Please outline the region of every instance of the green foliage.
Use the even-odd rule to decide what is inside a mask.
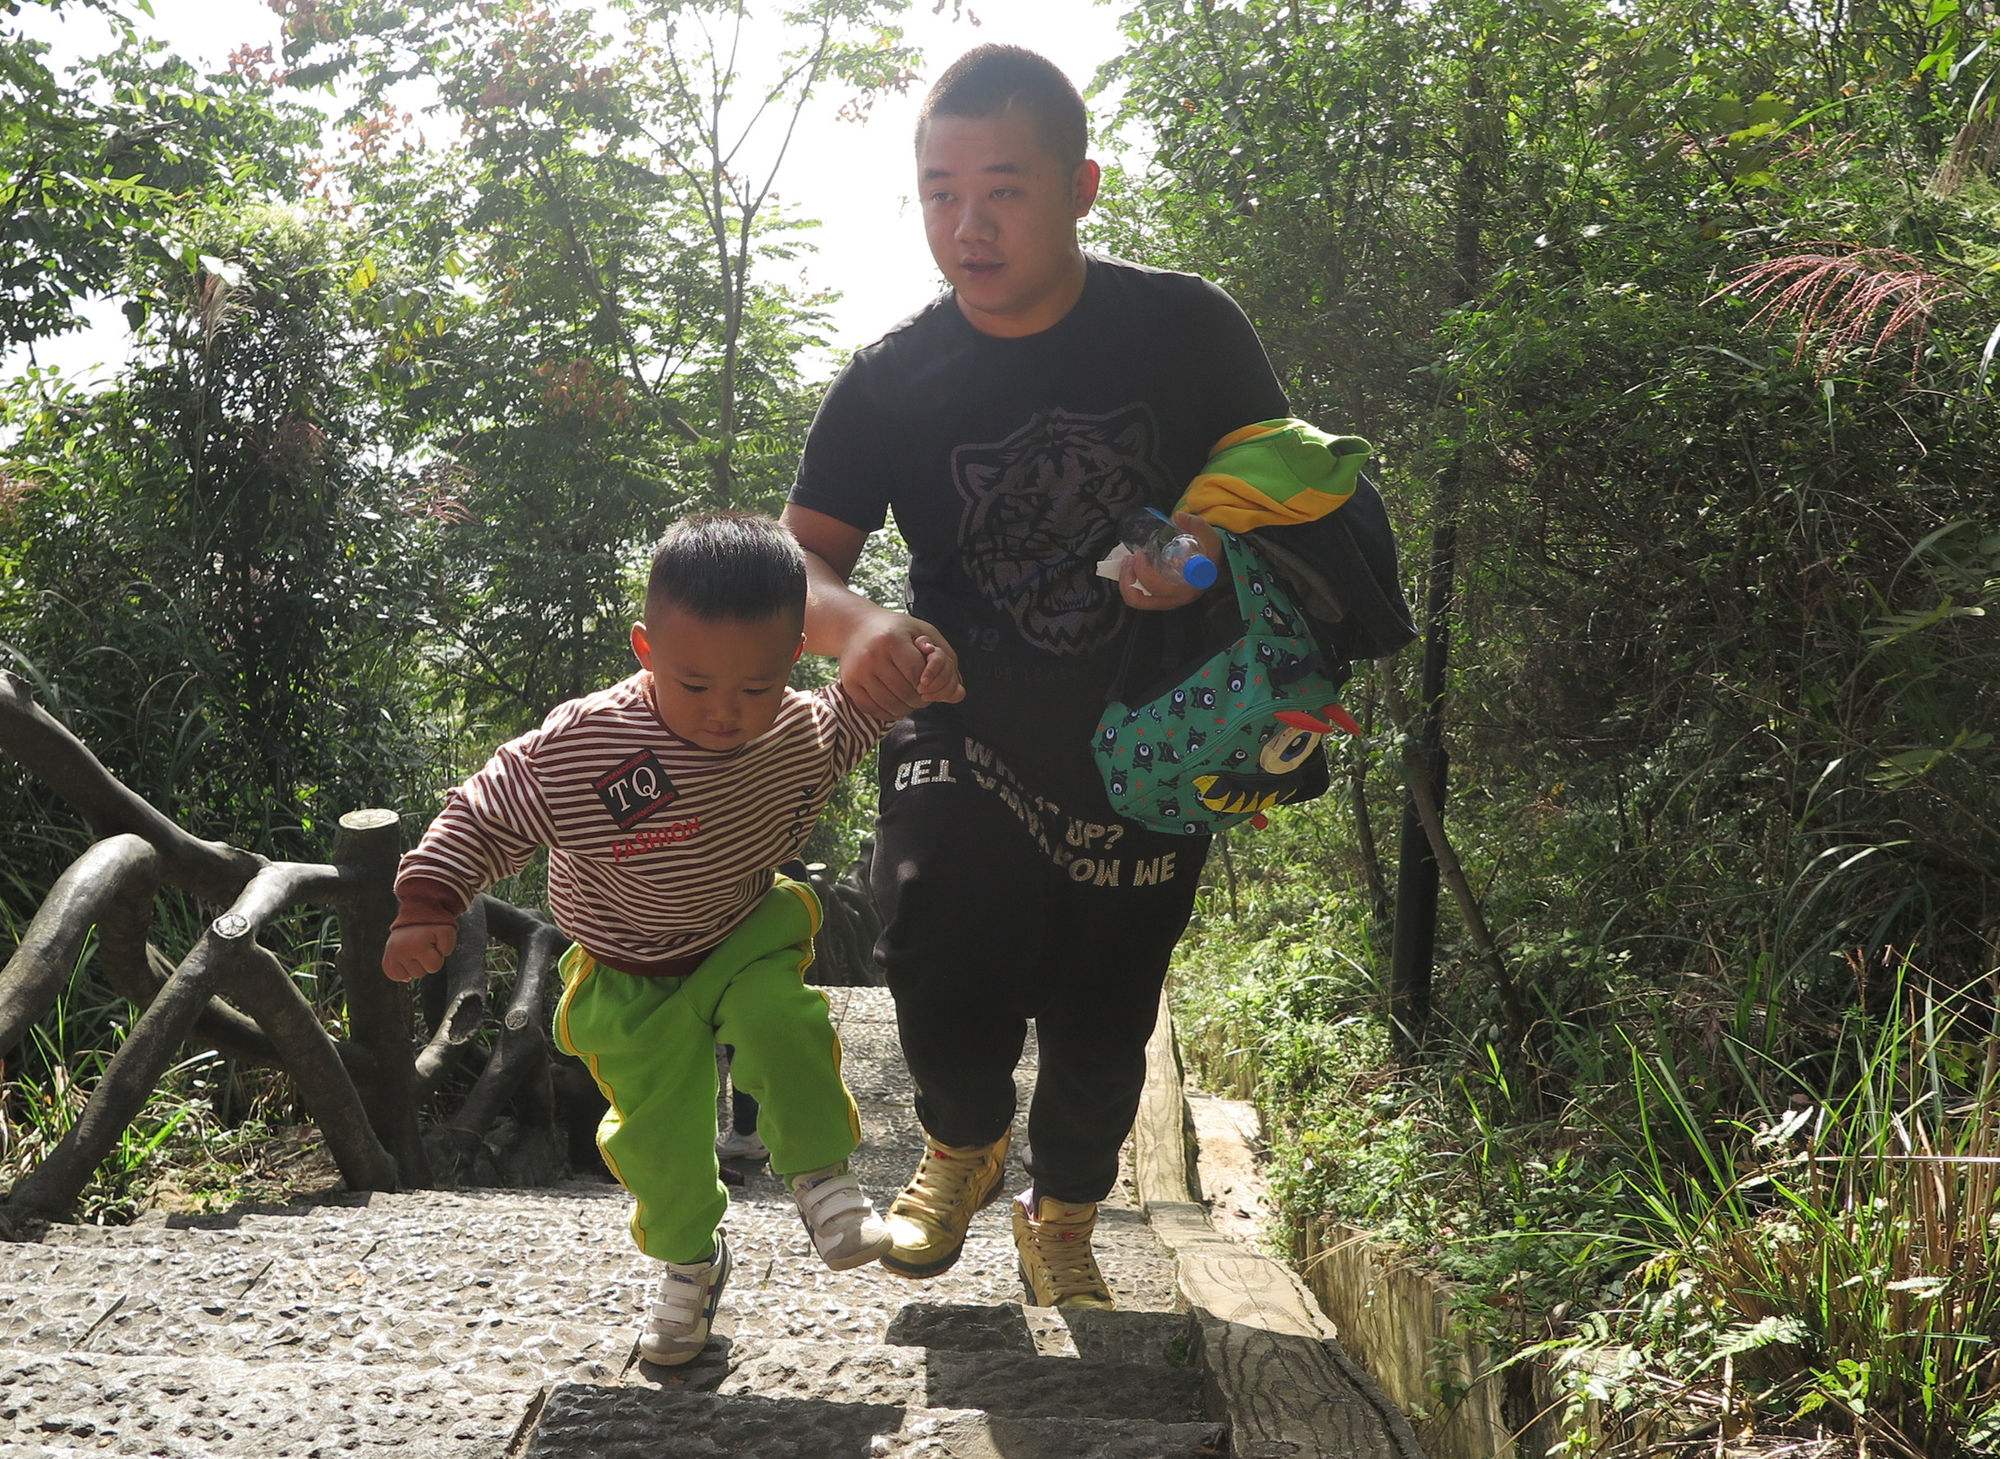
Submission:
[[[0,19],[0,279],[0,349],[27,343],[76,327],[76,303],[91,295],[115,291],[136,258],[178,254],[173,221],[179,211],[197,204],[259,198],[296,187],[298,150],[317,134],[303,107],[275,102],[266,86],[244,71],[206,78],[155,42],[140,41],[126,19],[105,8],[123,33],[119,48],[68,76],[58,76],[47,66],[47,47],[10,33]],[[135,322],[146,306],[135,300],[126,309]]]
[[[1251,1085],[1273,1124],[1290,1218],[1370,1223],[1463,1282],[1481,1328],[1505,1346],[1535,1343],[1627,1281],[1658,1212],[1627,1180],[1630,1129],[1647,1128],[1672,1210],[1710,1171],[1720,1132],[1779,1122],[1795,1097],[1832,1106],[1852,1087],[1854,1020],[1881,1020],[1851,968],[1881,983],[1907,950],[1948,988],[1991,967],[2000,854],[1995,748],[2000,441],[1989,346],[2000,312],[1983,61],[1960,67],[1992,28],[1948,3],[1880,9],[1858,30],[1834,6],[1457,4],[1398,10],[1248,0],[1226,7],[1139,3],[1125,13],[1132,50],[1109,69],[1126,119],[1159,139],[1150,173],[1121,181],[1104,224],[1108,242],[1158,262],[1210,270],[1247,305],[1302,413],[1371,437],[1409,565],[1444,512],[1456,534],[1447,826],[1538,1021],[1521,1044],[1502,1037],[1496,990],[1465,947],[1441,949],[1433,1043],[1413,1068],[1391,1064],[1382,1037],[1380,931],[1369,925],[1359,840],[1329,806],[1294,812],[1233,851],[1180,976],[1208,1067]],[[1887,1359],[1850,1325],[1817,1340],[1826,1407],[1759,1409],[1764,1424],[1858,1426],[1834,1379],[1881,1397]],[[1884,1420],[1937,1453],[1966,1440],[1990,1396],[1939,1372],[1912,1392],[1929,1428]],[[1789,1287],[1738,1323],[1740,1341],[1776,1350],[1763,1320],[1812,1322],[1815,1293]],[[1688,1114],[1664,1121],[1633,1073],[1633,1049]],[[1823,1194],[1822,1211],[1861,1210],[1880,1191]],[[1393,783],[1369,770],[1378,843]],[[1331,878],[1354,888],[1346,911],[1317,915]],[[1858,1254],[1840,1276],[1881,1295]],[[1671,1384],[1693,1351],[1660,1349]]]
[[[376,426],[342,286],[353,237],[311,211],[261,206],[186,217],[184,257],[143,264],[131,288],[148,306],[140,359],[124,386],[90,398],[32,380],[10,394],[18,544],[0,560],[0,642],[39,682],[45,700],[135,789],[207,833],[289,855],[322,856],[337,815],[360,804],[399,804],[427,774],[436,748],[411,732],[406,657],[415,629],[401,572],[414,538],[392,515],[390,480],[369,449]]]
[[[284,8],[294,80],[351,77],[357,161],[346,177],[372,243],[347,284],[382,334],[376,384],[398,407],[384,421],[396,452],[421,466],[405,508],[436,523],[424,594],[436,677],[460,696],[469,723],[511,733],[539,720],[551,705],[622,676],[631,665],[624,641],[646,548],[676,515],[701,506],[775,507],[789,483],[812,403],[795,367],[819,326],[818,302],[763,282],[762,273],[801,248],[797,228],[771,205],[771,189],[797,109],[830,84],[869,91],[899,80],[908,56],[880,26],[899,4],[821,0],[773,32],[782,50],[748,69],[742,5],[537,6],[521,1],[485,7],[296,4]],[[457,142],[417,144],[414,118],[383,109],[414,56],[434,83]],[[744,147],[777,149],[762,171],[744,166]]]

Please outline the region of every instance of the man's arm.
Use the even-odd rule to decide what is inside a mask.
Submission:
[[[842,683],[863,709],[879,718],[899,717],[927,699],[960,700],[965,691],[958,685],[956,655],[934,625],[880,606],[847,586],[868,534],[827,514],[789,503],[780,517],[806,551],[808,589],[805,628],[807,650],[839,658]],[[927,640],[934,648],[928,656],[920,640]]]

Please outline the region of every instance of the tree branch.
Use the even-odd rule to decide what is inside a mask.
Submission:
[[[0,974],[0,1063],[16,1047],[28,1029],[54,1001],[67,984],[91,927],[105,918],[112,907],[137,902],[148,907],[159,880],[161,855],[151,843],[136,835],[121,834],[93,844],[56,881]]]
[[[166,857],[161,879],[214,904],[228,904],[266,863],[264,858],[238,848],[193,837],[118,780],[73,733],[34,702],[25,679],[0,670],[0,747],[77,809],[100,840],[123,833],[139,836]]]

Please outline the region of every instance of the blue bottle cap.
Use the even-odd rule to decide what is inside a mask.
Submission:
[[[1185,583],[1203,591],[1213,585],[1217,578],[1217,569],[1215,564],[1208,556],[1196,553],[1189,556],[1183,566],[1182,573]]]

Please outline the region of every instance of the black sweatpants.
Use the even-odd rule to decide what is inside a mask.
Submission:
[[[1124,822],[1075,817],[1024,786],[990,749],[967,737],[902,722],[892,729],[880,753],[881,809],[871,880],[885,928],[875,948],[895,1001],[902,1048],[916,1087],[916,1113],[932,1138],[954,1147],[989,1144],[1010,1127],[1016,1107],[1014,1076],[1030,1017],[1036,1021],[1040,1070],[1029,1113],[1027,1163],[1037,1194],[1071,1202],[1099,1201],[1115,1184],[1120,1148],[1133,1123],[1144,1079],[1144,1057],[1172,950],[1188,919],[1209,838],[1164,836]]]

